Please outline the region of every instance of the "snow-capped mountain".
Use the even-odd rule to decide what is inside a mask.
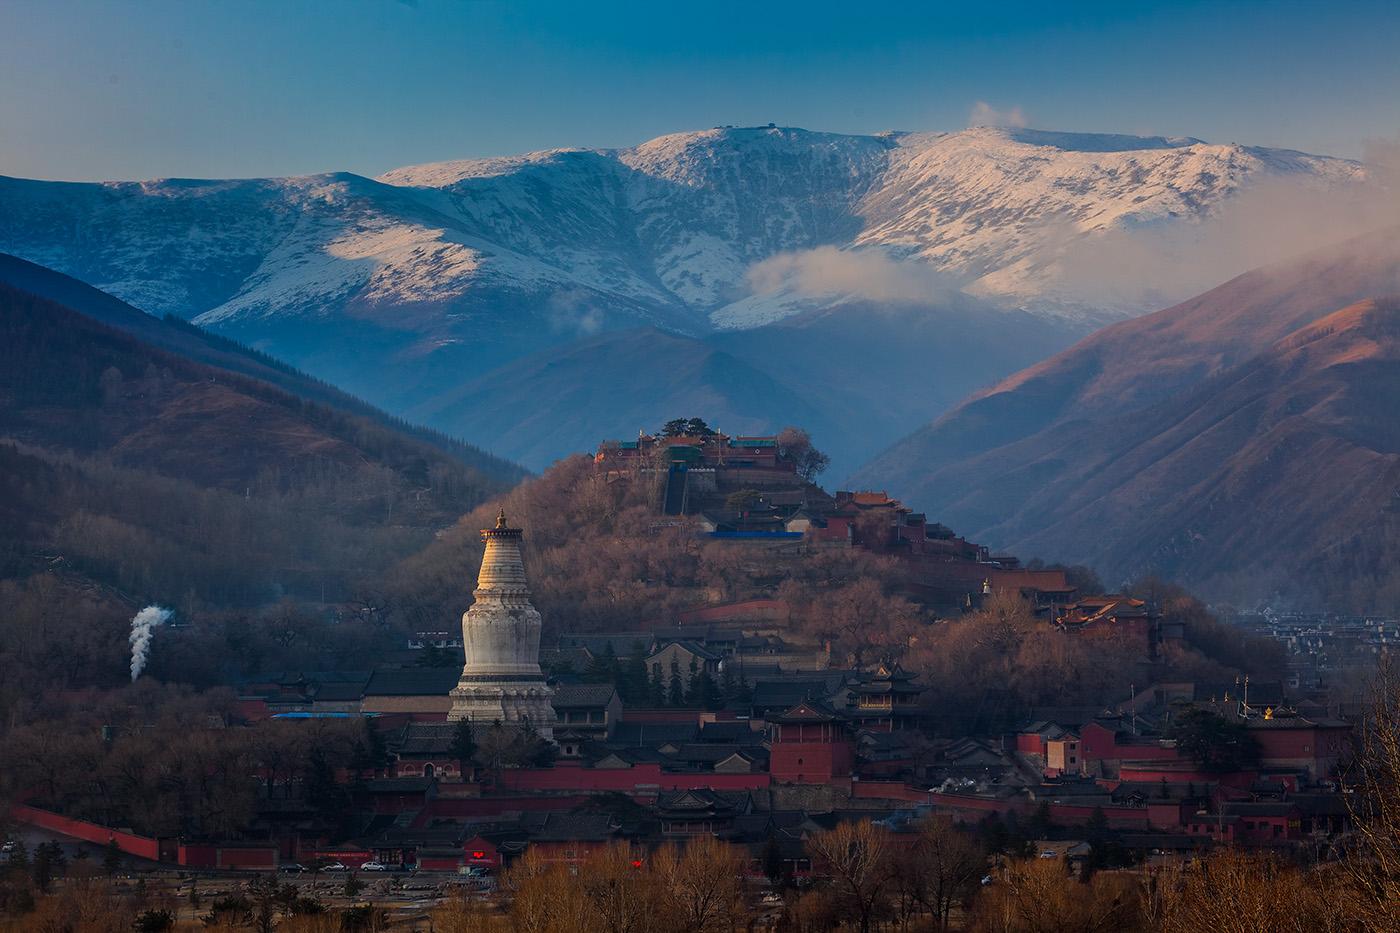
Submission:
[[[999,306],[1053,319],[1058,339],[1036,350],[1050,353],[1104,319],[1148,310],[1163,303],[1156,293],[1098,295],[1070,260],[1087,245],[1126,230],[1189,230],[1221,211],[1238,194],[1269,182],[1328,190],[1364,176],[1358,163],[1292,152],[1171,139],[979,128],[952,133],[857,136],[760,126],[675,134],[622,150],[564,150],[408,167],[372,179],[345,173],[278,179],[81,184],[0,178],[0,250],[77,277],[151,312],[190,318],[265,349],[392,410],[401,411],[516,359],[621,328],[655,327],[696,338],[844,308],[856,316],[877,305],[935,309],[979,299],[991,329],[1001,324]],[[991,355],[969,385],[940,386],[936,395],[964,392],[1011,371],[1012,363]]]
[[[1119,228],[1196,223],[1251,183],[1282,178],[1313,185],[1338,185],[1361,176],[1361,166],[1344,160],[1180,138],[1114,136],[984,128],[941,134],[837,135],[782,128],[725,129],[671,135],[621,150],[554,150],[515,157],[441,163],[397,169],[373,180],[346,173],[269,180],[70,184],[5,179],[0,185],[0,249],[83,278],[139,306],[214,323],[277,315],[324,315],[349,305],[429,324],[408,307],[472,305],[472,292],[503,290],[548,297],[546,316],[592,330],[607,313],[699,331],[764,323],[811,304],[839,297],[842,284],[777,281],[767,293],[753,294],[752,270],[774,256],[823,247],[880,251],[891,258],[920,264],[975,292],[1035,309],[1039,299],[1074,302],[1055,264],[1069,244]]]

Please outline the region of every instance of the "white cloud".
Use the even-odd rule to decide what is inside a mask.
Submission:
[[[552,292],[545,305],[547,317],[551,330],[585,337],[591,336],[601,331],[606,321],[605,311],[596,303],[596,296],[582,289],[566,288]]]
[[[1225,202],[1214,215],[1194,224],[1157,225],[1115,230],[1075,240],[1062,251],[1058,262],[1061,279],[1075,291],[1105,304],[1136,305],[1145,294],[1163,306],[1209,289],[1249,269],[1271,265],[1363,234],[1400,225],[1400,140],[1369,140],[1365,146],[1366,180],[1328,187],[1300,184],[1292,178],[1272,179],[1251,185]]]
[[[877,301],[924,301],[937,298],[956,288],[947,279],[925,264],[917,261],[898,261],[877,250],[853,251],[824,246],[809,250],[778,254],[752,266],[747,274],[747,283],[752,294],[767,294],[785,290],[804,296],[851,296]]]

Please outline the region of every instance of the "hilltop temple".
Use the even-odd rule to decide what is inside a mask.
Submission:
[[[494,528],[481,530],[485,548],[472,606],[463,615],[464,668],[457,687],[451,691],[452,706],[447,718],[452,721],[468,720],[476,724],[531,725],[544,738],[552,741],[555,714],[551,701],[552,693],[538,663],[542,618],[531,602],[520,548],[522,529],[508,527],[503,509]]]

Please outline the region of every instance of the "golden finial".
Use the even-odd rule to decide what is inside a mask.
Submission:
[[[1273,711],[1272,707],[1266,707],[1263,718],[1266,720],[1273,720]]]
[[[495,527],[499,530],[507,528],[507,521],[503,507],[499,509]]]

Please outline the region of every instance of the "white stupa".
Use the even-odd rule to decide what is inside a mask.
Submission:
[[[551,702],[552,690],[547,684],[538,663],[542,616],[532,606],[520,548],[522,530],[508,527],[503,509],[494,528],[481,530],[485,549],[472,605],[463,616],[464,668],[458,685],[451,693],[453,703],[448,719],[513,726],[531,725],[545,739],[552,740],[555,715]]]

